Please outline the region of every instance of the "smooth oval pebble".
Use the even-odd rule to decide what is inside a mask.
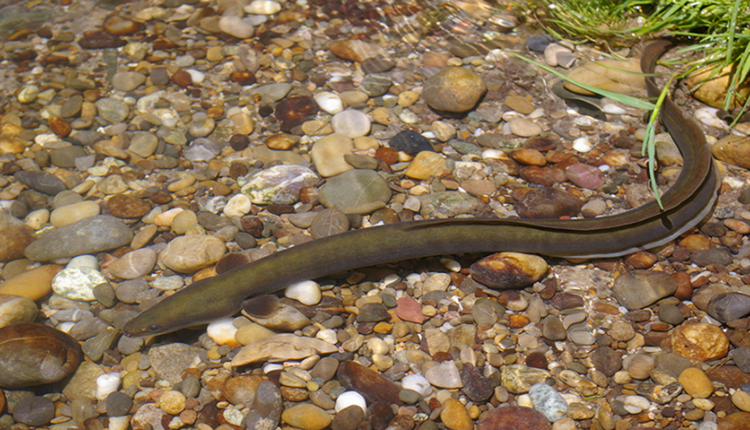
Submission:
[[[38,309],[35,302],[27,298],[8,294],[0,294],[0,328],[22,323],[30,323],[34,321],[37,315]]]
[[[532,284],[540,279],[548,271],[548,266],[546,262],[543,258],[533,255],[518,253],[508,252],[494,254],[479,260],[470,267],[470,271],[473,279],[492,288],[499,289],[511,289],[522,288]]]
[[[45,265],[19,274],[0,284],[0,294],[5,294],[24,297],[34,301],[39,300],[46,296],[52,289],[52,281],[56,274],[63,269],[63,266],[55,265]]]
[[[305,305],[310,306],[316,305],[320,302],[322,295],[320,285],[314,281],[308,280],[288,286],[285,291],[285,297],[294,299]]]
[[[38,396],[24,397],[16,403],[13,408],[13,418],[20,423],[33,427],[42,427],[48,425],[55,415],[55,406],[51,399],[44,397]]]
[[[0,387],[8,389],[15,389],[53,383],[59,381],[75,372],[83,358],[83,353],[77,341],[68,335],[45,325],[37,324],[18,324],[0,329]]]
[[[681,372],[678,381],[688,395],[694,398],[708,398],[713,393],[714,389],[712,381],[709,378],[700,368],[690,367]]]
[[[322,409],[311,404],[303,403],[286,409],[282,412],[281,417],[282,421],[292,426],[305,430],[322,430],[326,428],[331,424],[332,418]]]
[[[463,67],[447,67],[433,75],[425,81],[422,96],[430,107],[438,111],[461,113],[471,110],[486,93],[487,87],[482,78],[471,69]]]
[[[95,201],[83,201],[81,202],[60,207],[52,211],[50,215],[50,223],[55,227],[62,227],[87,218],[99,215],[101,208]]]
[[[113,261],[107,267],[109,273],[121,279],[134,279],[147,274],[151,272],[157,260],[157,253],[152,249],[148,248],[145,248],[132,251]]]
[[[542,413],[551,423],[564,417],[568,411],[568,406],[563,397],[552,387],[544,383],[538,383],[531,386],[528,394],[535,409]]]
[[[361,408],[363,412],[367,412],[367,407],[365,399],[362,395],[355,391],[346,391],[338,396],[336,400],[335,407],[335,411],[339,412],[351,406],[357,406]]]

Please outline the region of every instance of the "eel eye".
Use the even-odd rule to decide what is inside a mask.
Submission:
[[[156,324],[152,324],[154,325],[150,325],[148,328],[149,331],[152,332],[160,331],[161,330],[161,326]]]

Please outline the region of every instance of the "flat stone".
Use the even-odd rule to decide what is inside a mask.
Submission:
[[[272,361],[277,362],[282,361],[303,359],[315,354],[328,354],[337,351],[336,347],[327,342],[317,339],[297,336],[292,334],[283,333],[261,339],[253,344],[243,347],[232,360],[232,365],[236,367],[261,361]]]
[[[461,67],[447,67],[429,78],[424,83],[423,97],[429,106],[439,112],[462,113],[473,109],[486,92],[487,87],[482,78],[469,68]]]
[[[28,246],[24,252],[27,258],[37,261],[47,261],[60,258],[73,257],[78,255],[89,254],[105,251],[129,244],[132,239],[133,235],[128,226],[118,219],[107,215],[100,215],[93,217],[87,218],[69,225],[46,231],[34,242]]]
[[[350,213],[367,214],[383,207],[391,198],[391,191],[387,183],[377,172],[370,170],[354,169],[330,178],[319,190],[319,199],[324,206],[335,208],[344,213]]]

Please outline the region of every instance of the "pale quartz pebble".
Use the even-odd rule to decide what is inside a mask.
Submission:
[[[109,430],[128,430],[130,423],[130,418],[129,414],[124,416],[112,417],[108,417],[108,421],[109,425],[108,426]]]
[[[30,227],[35,230],[41,229],[49,220],[50,214],[49,210],[45,209],[39,209],[29,213],[24,219],[24,222]]]
[[[230,198],[226,205],[223,209],[223,213],[228,217],[232,217],[234,216],[241,217],[249,213],[252,207],[252,203],[250,199],[247,195],[243,194],[236,194]]]
[[[107,279],[99,271],[84,267],[82,268],[66,268],[56,274],[52,281],[52,289],[58,295],[71,300],[84,301],[94,301],[93,288],[100,284],[107,282]]]
[[[335,345],[338,341],[338,339],[335,331],[331,329],[325,329],[319,330],[315,337],[333,345]]]
[[[579,152],[585,153],[590,151],[593,147],[588,137],[579,137],[573,141],[573,149]]]
[[[285,291],[285,297],[296,300],[305,305],[310,306],[317,305],[322,298],[321,288],[319,284],[311,280],[307,280],[288,286]]]
[[[179,206],[174,208],[156,215],[153,219],[153,224],[160,226],[171,226],[174,219],[177,215],[185,210]]]
[[[240,344],[235,340],[235,335],[238,330],[233,324],[234,318],[223,318],[209,323],[207,327],[207,334],[217,345],[227,345],[234,348]]]
[[[358,110],[348,109],[334,115],[331,120],[331,124],[335,132],[353,139],[353,138],[365,136],[370,132],[371,122],[366,114]],[[349,147],[353,146],[350,142]]]
[[[602,107],[602,111],[609,114],[614,114],[619,115],[628,113],[627,112],[627,111],[619,106],[613,103],[605,103]]]
[[[342,99],[338,95],[328,91],[324,91],[319,93],[314,96],[315,101],[321,109],[330,114],[333,115],[343,111],[344,107]]]
[[[190,75],[192,83],[197,85],[202,83],[205,78],[205,74],[204,73],[194,69],[187,69],[186,72]]]
[[[723,130],[727,130],[727,124],[723,121],[717,116],[718,109],[711,107],[701,107],[703,108],[696,109],[694,114],[696,119],[698,119],[702,124]]]
[[[404,377],[401,381],[402,388],[411,390],[416,392],[425,397],[429,396],[433,391],[432,387],[428,380],[424,376],[420,374],[412,374]]]
[[[280,363],[265,363],[262,368],[264,373],[267,374],[274,371],[284,370],[284,365]]]
[[[92,255],[81,255],[71,259],[66,266],[66,268],[86,268],[94,270],[99,270],[99,265],[96,256]]]
[[[76,323],[72,321],[67,321],[59,324],[56,328],[60,331],[61,331],[65,333],[71,332],[70,331]]]
[[[365,414],[367,410],[366,401],[362,395],[355,391],[346,391],[338,396],[336,400],[335,409],[336,412],[339,412],[348,407],[354,405],[359,406],[362,410]]]
[[[374,354],[378,354],[383,355],[389,353],[389,347],[387,343],[383,339],[376,337],[368,339],[367,343],[368,347]]]
[[[698,408],[701,409],[705,411],[709,411],[713,409],[715,405],[716,404],[712,401],[708,399],[692,399],[693,404]]]
[[[650,405],[650,401],[644,397],[635,395],[630,395],[625,397],[623,406],[625,410],[632,414],[637,414],[648,409]]]
[[[404,109],[398,116],[401,121],[406,124],[415,124],[421,121],[421,120],[415,113],[410,110],[406,109]]]
[[[527,115],[529,119],[536,119],[540,118],[544,116],[545,112],[543,108],[535,108],[531,113]]]
[[[247,20],[245,20],[237,16],[227,15],[221,17],[219,21],[219,27],[223,32],[238,38],[240,39],[244,39],[252,37],[254,33],[254,26]]]
[[[267,15],[271,15],[279,12],[281,8],[280,4],[274,1],[268,0],[254,0],[248,5],[244,7],[245,12],[250,14]]]
[[[528,408],[533,408],[533,404],[531,398],[528,394],[521,394],[523,395],[519,395],[516,399],[518,404],[518,406]]]
[[[421,201],[416,197],[412,196],[408,196],[403,204],[404,209],[406,209],[410,210],[414,212],[419,212],[419,211],[421,207]]]
[[[96,378],[96,396],[97,400],[102,401],[106,399],[108,395],[117,390],[119,386],[121,381],[121,377],[120,373],[114,372],[103,374]]]
[[[481,157],[484,159],[506,159],[507,155],[501,150],[497,149],[487,149],[482,152]]]
[[[35,101],[39,93],[39,88],[35,85],[28,85],[24,87],[19,93],[17,98],[20,103],[25,104],[31,103]]]
[[[461,265],[457,260],[449,258],[441,258],[440,260],[441,264],[449,270],[453,272],[459,272],[461,269]]]

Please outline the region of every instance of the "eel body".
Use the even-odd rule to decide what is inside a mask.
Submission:
[[[663,210],[654,202],[617,215],[590,219],[563,220],[475,219],[431,220],[408,222],[355,230],[296,246],[213,277],[196,282],[144,311],[126,324],[123,329],[128,336],[152,335],[166,333],[233,315],[239,311],[244,300],[257,295],[271,293],[294,283],[356,268],[413,258],[447,254],[510,251],[533,253],[558,257],[592,258],[618,256],[667,243],[694,226],[712,211],[720,182],[703,132],[693,120],[685,117],[679,108],[667,97],[661,111],[662,120],[683,155],[684,161],[682,172],[673,186],[662,196]],[[672,45],[667,41],[658,41],[647,45],[641,63],[644,72],[652,72],[657,59]],[[650,97],[656,97],[660,91],[651,77],[646,79]]]

